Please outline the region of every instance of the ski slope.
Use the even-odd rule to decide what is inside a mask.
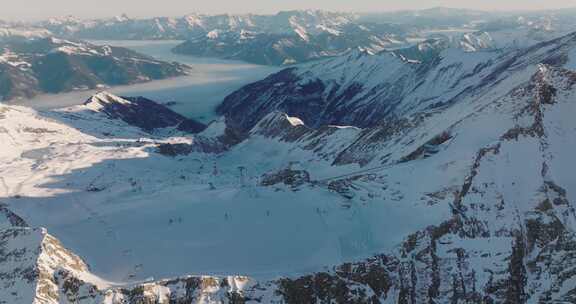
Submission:
[[[262,279],[301,274],[320,270],[346,261],[360,259],[393,248],[409,233],[448,216],[450,211],[444,206],[430,209],[424,216],[414,217],[422,204],[392,197],[382,200],[367,197],[358,202],[347,200],[327,189],[311,186],[295,191],[285,186],[274,188],[258,186],[257,179],[262,173],[285,166],[283,156],[268,154],[271,162],[259,163],[248,156],[260,158],[271,150],[257,149],[266,139],[254,139],[224,157],[201,154],[178,158],[169,158],[154,152],[154,141],[194,142],[194,137],[155,138],[119,121],[110,120],[81,106],[58,111],[37,113],[26,108],[2,106],[5,112],[3,138],[15,139],[14,150],[3,152],[2,162],[3,182],[2,197],[7,198],[12,209],[34,225],[45,227],[68,248],[86,260],[94,273],[110,281],[132,281],[150,278],[164,278],[193,274],[240,274]],[[240,183],[238,164],[247,166],[248,177],[243,187]],[[333,174],[335,170],[326,163],[315,174]],[[367,192],[379,193],[384,190],[374,188]],[[298,158],[304,155],[293,152],[290,157]],[[114,133],[114,138],[105,137],[103,133]],[[74,123],[75,129],[63,123]],[[285,149],[280,142],[276,149]]]

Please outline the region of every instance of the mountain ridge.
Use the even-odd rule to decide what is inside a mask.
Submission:
[[[0,38],[3,47],[0,51],[0,99],[5,101],[20,98],[29,98],[44,93],[55,93],[86,89],[93,89],[116,85],[137,83],[166,78],[187,75],[190,67],[180,64],[163,62],[127,49],[108,46],[98,46],[83,42],[74,42],[51,37],[43,38],[31,38],[12,36],[5,38]]]
[[[358,49],[339,57],[285,69],[230,95],[218,110],[224,115],[197,133],[177,130],[183,119],[156,102],[101,93],[74,107],[45,111],[0,104],[0,141],[7,144],[0,151],[0,251],[7,253],[0,261],[0,300],[16,304],[40,301],[47,303],[434,303],[570,303],[576,301],[576,181],[571,164],[576,150],[576,65],[576,32],[526,48],[501,50],[467,50],[443,40],[428,40],[407,49],[375,53]],[[12,227],[29,224],[48,228]]]

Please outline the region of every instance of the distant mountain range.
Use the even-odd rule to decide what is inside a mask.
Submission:
[[[567,34],[575,23],[570,10],[527,12],[490,12],[443,8],[435,8],[427,10],[353,14],[311,10],[297,11],[285,11],[272,15],[211,15],[193,14],[178,18],[162,17],[143,19],[133,19],[124,15],[108,19],[80,20],[72,17],[56,18],[29,25],[37,29],[48,31],[54,35],[71,39],[129,40],[162,39],[177,39],[186,41],[174,49],[176,53],[241,60],[258,64],[285,65],[340,55],[352,49],[360,48],[373,53],[412,45],[416,42],[431,38],[453,40],[461,40],[463,36],[479,32],[489,34],[483,38],[490,40],[492,48],[518,48]]]
[[[56,93],[87,89],[103,88],[107,86],[130,84],[184,75],[188,73],[189,67],[181,64],[163,62],[124,48],[105,46],[97,46],[89,43],[39,36],[35,32],[11,31],[8,36],[0,37],[0,101],[23,97],[28,98],[43,93]]]

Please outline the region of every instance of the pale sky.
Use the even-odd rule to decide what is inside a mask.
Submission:
[[[206,13],[273,13],[280,10],[303,9],[319,9],[341,11],[366,12],[429,8],[438,6],[467,8],[487,10],[528,10],[571,7],[576,7],[576,0],[0,0],[0,19],[7,20],[34,20],[61,16],[72,15],[82,18],[94,18],[115,16],[125,13],[132,17],[169,16],[181,16],[191,12]]]

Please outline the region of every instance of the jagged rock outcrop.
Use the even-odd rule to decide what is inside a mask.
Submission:
[[[3,205],[1,212],[10,222],[0,228],[0,302],[18,304],[39,303],[52,304],[75,303],[111,303],[115,304],[138,303],[237,303],[246,301],[248,297],[244,293],[244,287],[256,284],[252,279],[240,276],[222,278],[205,276],[199,277],[189,277],[118,287],[91,274],[86,263],[79,257],[63,247],[61,243],[43,228],[34,228],[26,227],[22,219]]]
[[[78,277],[85,277],[89,270],[87,265],[77,256],[65,249],[58,240],[47,233],[46,229],[26,227],[24,221],[18,216],[3,206],[3,213],[7,215],[10,225],[3,225],[0,231],[0,279],[2,291],[0,295],[0,303],[65,303],[60,300],[58,282],[55,276],[58,271],[66,271]]]

